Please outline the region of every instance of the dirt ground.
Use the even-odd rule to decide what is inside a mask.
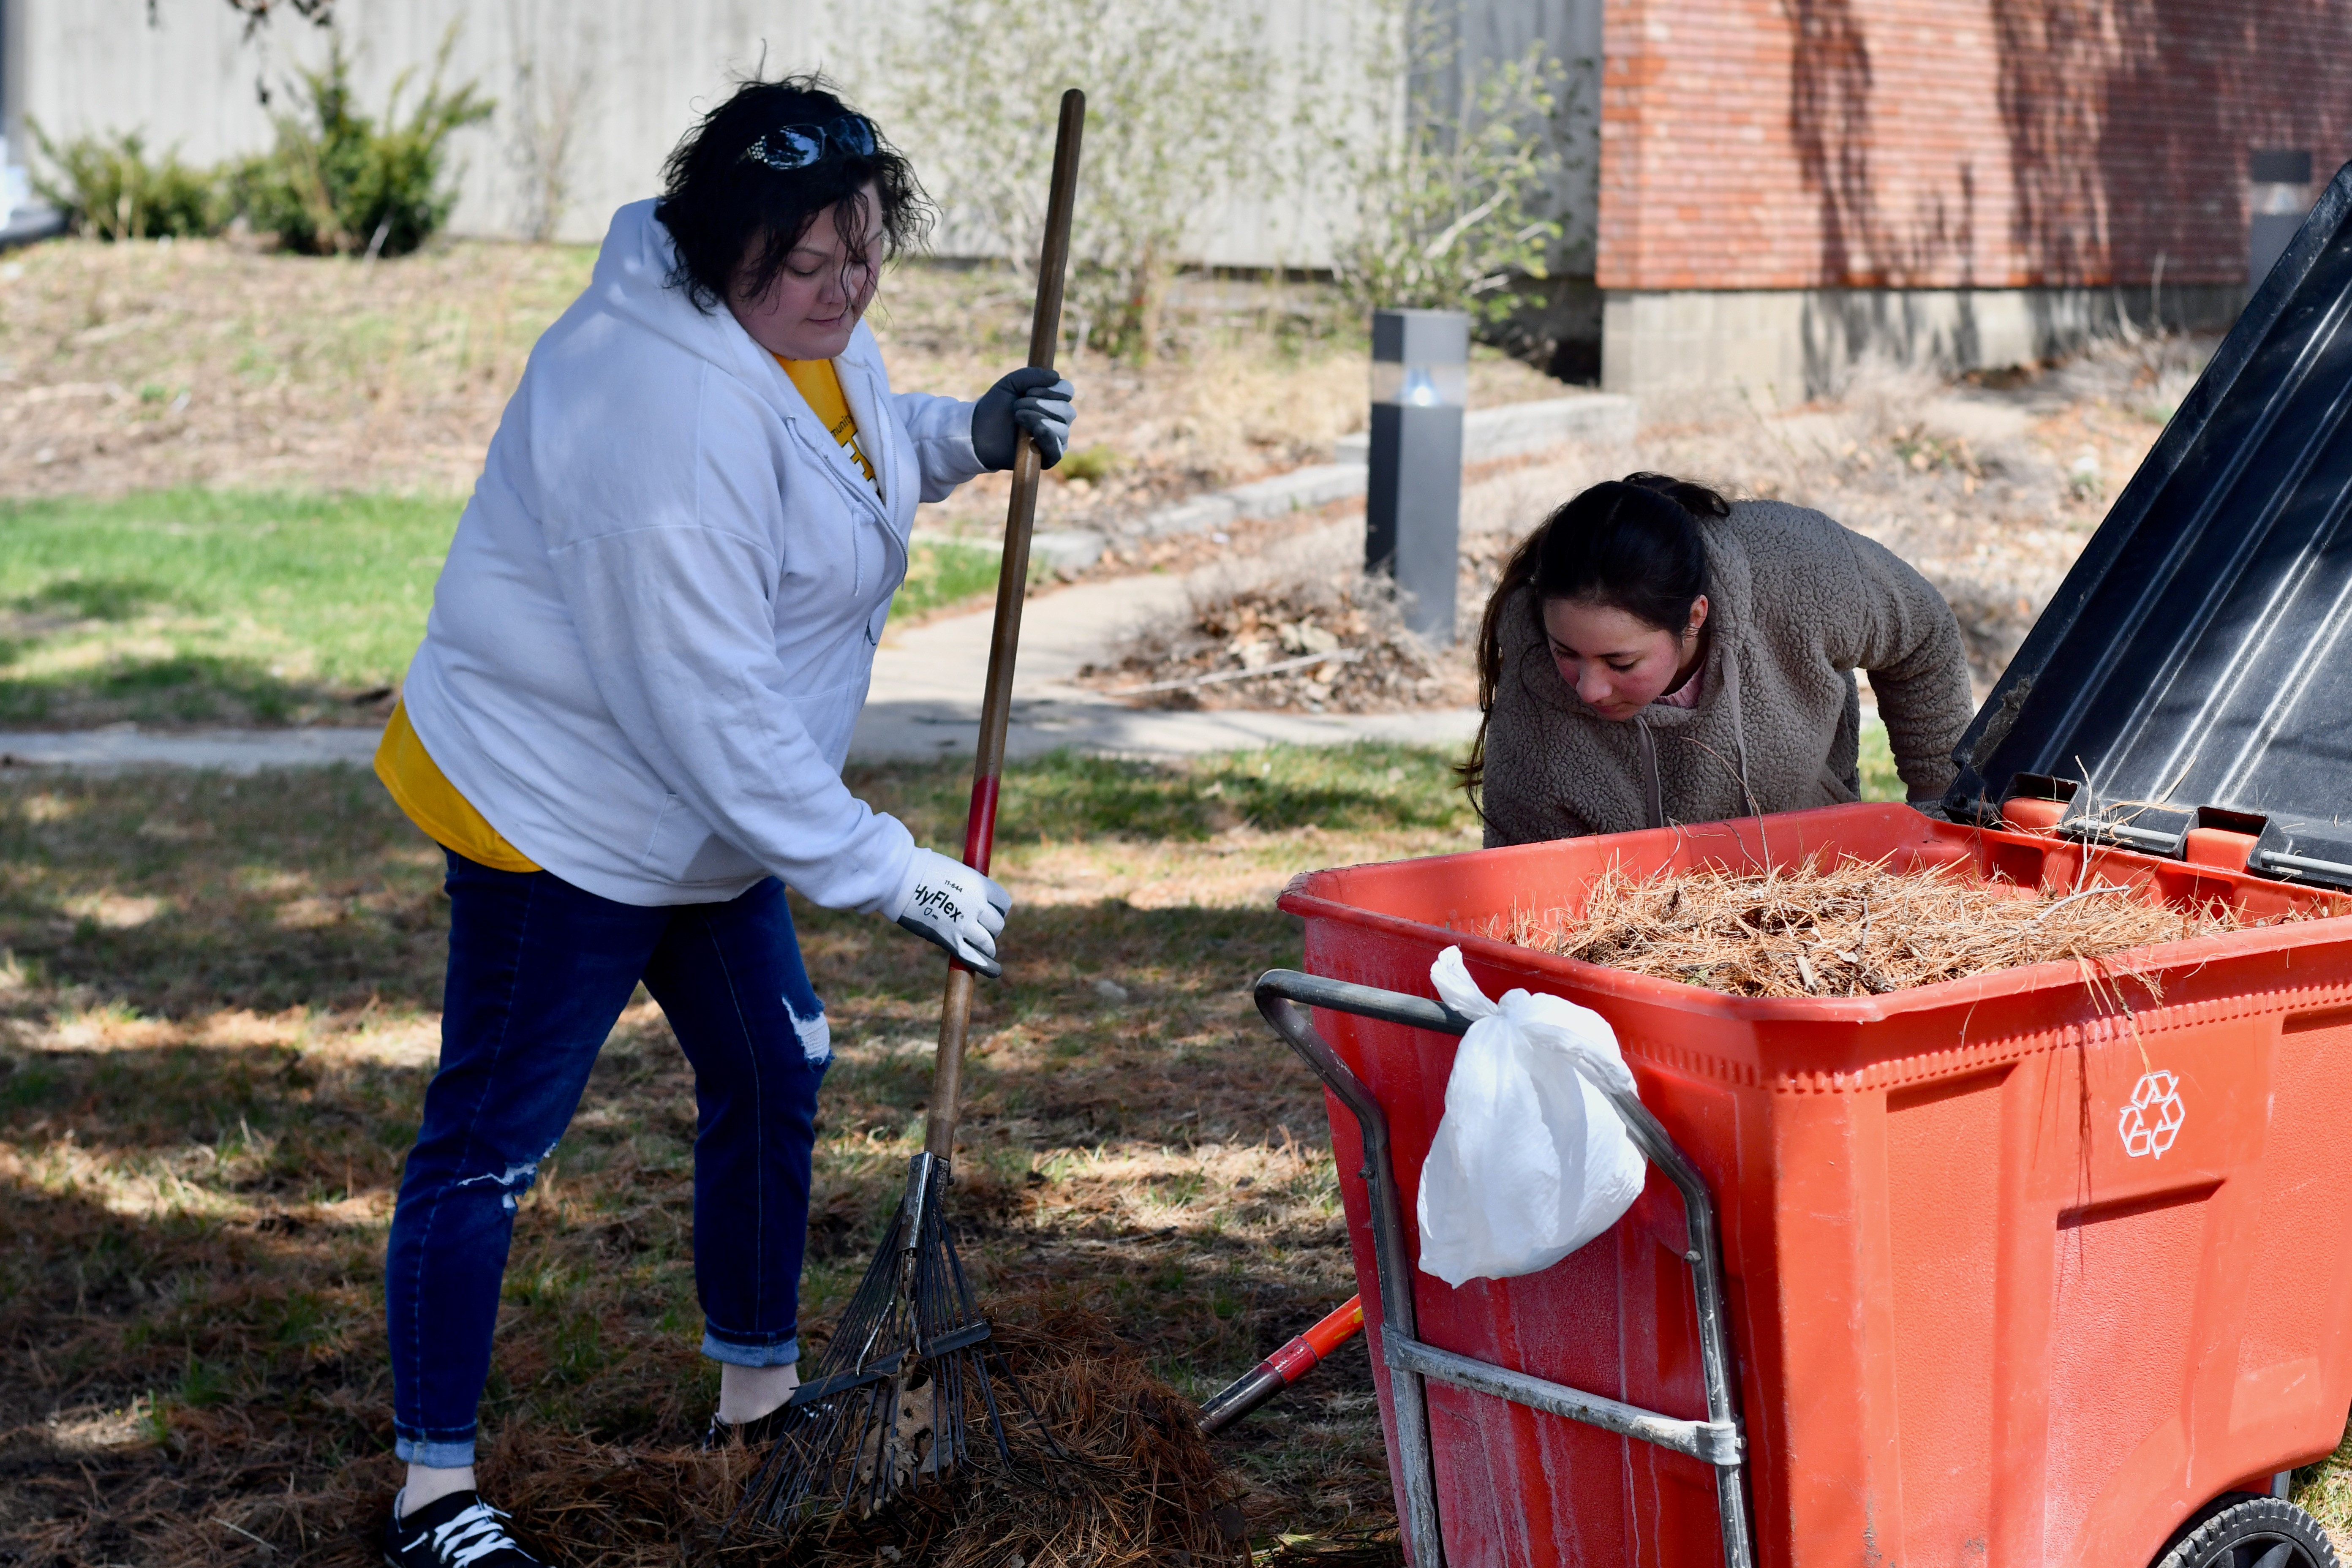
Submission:
[[[394,1487],[379,1263],[398,1174],[436,1050],[446,910],[436,854],[361,772],[47,777],[0,773],[0,1562],[37,1568],[375,1561],[363,1535]],[[1431,854],[1474,842],[1476,830],[1439,756],[1405,748],[1273,752],[1170,767],[1061,758],[1010,771],[997,868],[1024,911],[1006,980],[980,993],[953,1210],[991,1310],[1089,1313],[1184,1397],[1201,1399],[1355,1291],[1318,1089],[1255,1015],[1247,986],[1265,967],[1299,962],[1297,926],[1271,905],[1286,878],[1312,866]],[[551,1467],[571,1490],[530,1492],[527,1528],[604,1534],[563,1559],[573,1568],[675,1562],[687,1520],[645,1478],[716,1485],[693,1449],[716,1387],[696,1348],[691,1233],[692,1081],[656,1009],[640,997],[606,1046],[577,1118],[521,1208],[486,1412],[492,1484],[515,1487]],[[803,1320],[819,1337],[864,1268],[921,1132],[941,968],[885,922],[800,906],[794,915],[837,1048],[822,1102]],[[1229,1486],[1265,1551],[1285,1532],[1329,1545],[1393,1527],[1361,1346],[1215,1445]],[[856,770],[852,787],[934,843],[952,841],[969,782],[958,764]]]

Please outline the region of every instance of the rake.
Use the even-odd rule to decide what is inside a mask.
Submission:
[[[791,1535],[835,1511],[869,1519],[919,1483],[939,1481],[975,1460],[974,1405],[978,1406],[995,1466],[1013,1479],[1042,1486],[1050,1483],[1035,1455],[1070,1462],[1005,1366],[959,1259],[945,1216],[974,972],[950,963],[923,1151],[910,1158],[904,1194],[887,1234],[812,1376],[782,1409],[778,1433],[738,1511]],[[984,873],[991,860],[1041,461],[1032,437],[1019,431],[963,858]],[[1083,92],[1071,89],[1062,99],[1036,292],[1029,364],[1050,369],[1055,362],[1085,108]]]

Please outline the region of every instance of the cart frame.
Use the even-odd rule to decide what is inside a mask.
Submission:
[[[1424,1389],[1428,1378],[1583,1423],[1689,1456],[1714,1468],[1725,1568],[1754,1568],[1744,1479],[1746,1444],[1737,1405],[1715,1204],[1704,1178],[1636,1095],[1592,1081],[1617,1110],[1637,1149],[1665,1173],[1682,1196],[1685,1224],[1685,1261],[1691,1271],[1708,1417],[1705,1422],[1674,1417],[1436,1348],[1418,1340],[1412,1276],[1385,1115],[1373,1094],[1314,1028],[1309,1008],[1316,1007],[1460,1037],[1474,1021],[1431,999],[1284,970],[1270,970],[1254,986],[1258,1011],[1360,1124],[1381,1310],[1381,1354],[1388,1368],[1404,1506],[1404,1531],[1415,1568],[1442,1568],[1444,1559]]]

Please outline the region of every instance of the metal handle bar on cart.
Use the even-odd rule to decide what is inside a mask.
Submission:
[[[1423,1385],[1428,1378],[1594,1426],[1695,1458],[1715,1468],[1725,1568],[1753,1568],[1743,1474],[1745,1444],[1733,1394],[1730,1349],[1713,1199],[1704,1179],[1638,1097],[1595,1083],[1618,1110],[1633,1142],[1676,1186],[1685,1209],[1685,1260],[1693,1277],[1708,1418],[1703,1422],[1676,1418],[1435,1348],[1420,1342],[1385,1114],[1370,1090],[1314,1028],[1308,1006],[1460,1037],[1473,1021],[1432,1000],[1280,969],[1261,975],[1254,991],[1261,1015],[1359,1121],[1382,1315],[1381,1358],[1404,1381],[1391,1387],[1405,1497],[1405,1531],[1416,1568],[1441,1568],[1444,1559]]]

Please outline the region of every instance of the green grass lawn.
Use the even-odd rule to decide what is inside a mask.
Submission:
[[[1885,722],[1874,718],[1866,721],[1860,735],[1860,768],[1863,800],[1877,802],[1901,802],[1906,798],[1906,790],[1895,768]]]
[[[186,489],[110,500],[16,502],[0,508],[0,723],[79,727],[114,721],[316,722],[341,717],[397,681],[419,637],[458,509],[451,500],[391,497],[222,493]]]
[[[112,722],[286,724],[379,721],[381,700],[400,679],[422,634],[433,588],[463,503],[445,498],[206,491],[190,489],[96,500],[81,499],[0,503],[0,725],[72,728]],[[985,595],[994,584],[996,552],[975,545],[920,542],[894,614],[912,616]]]

